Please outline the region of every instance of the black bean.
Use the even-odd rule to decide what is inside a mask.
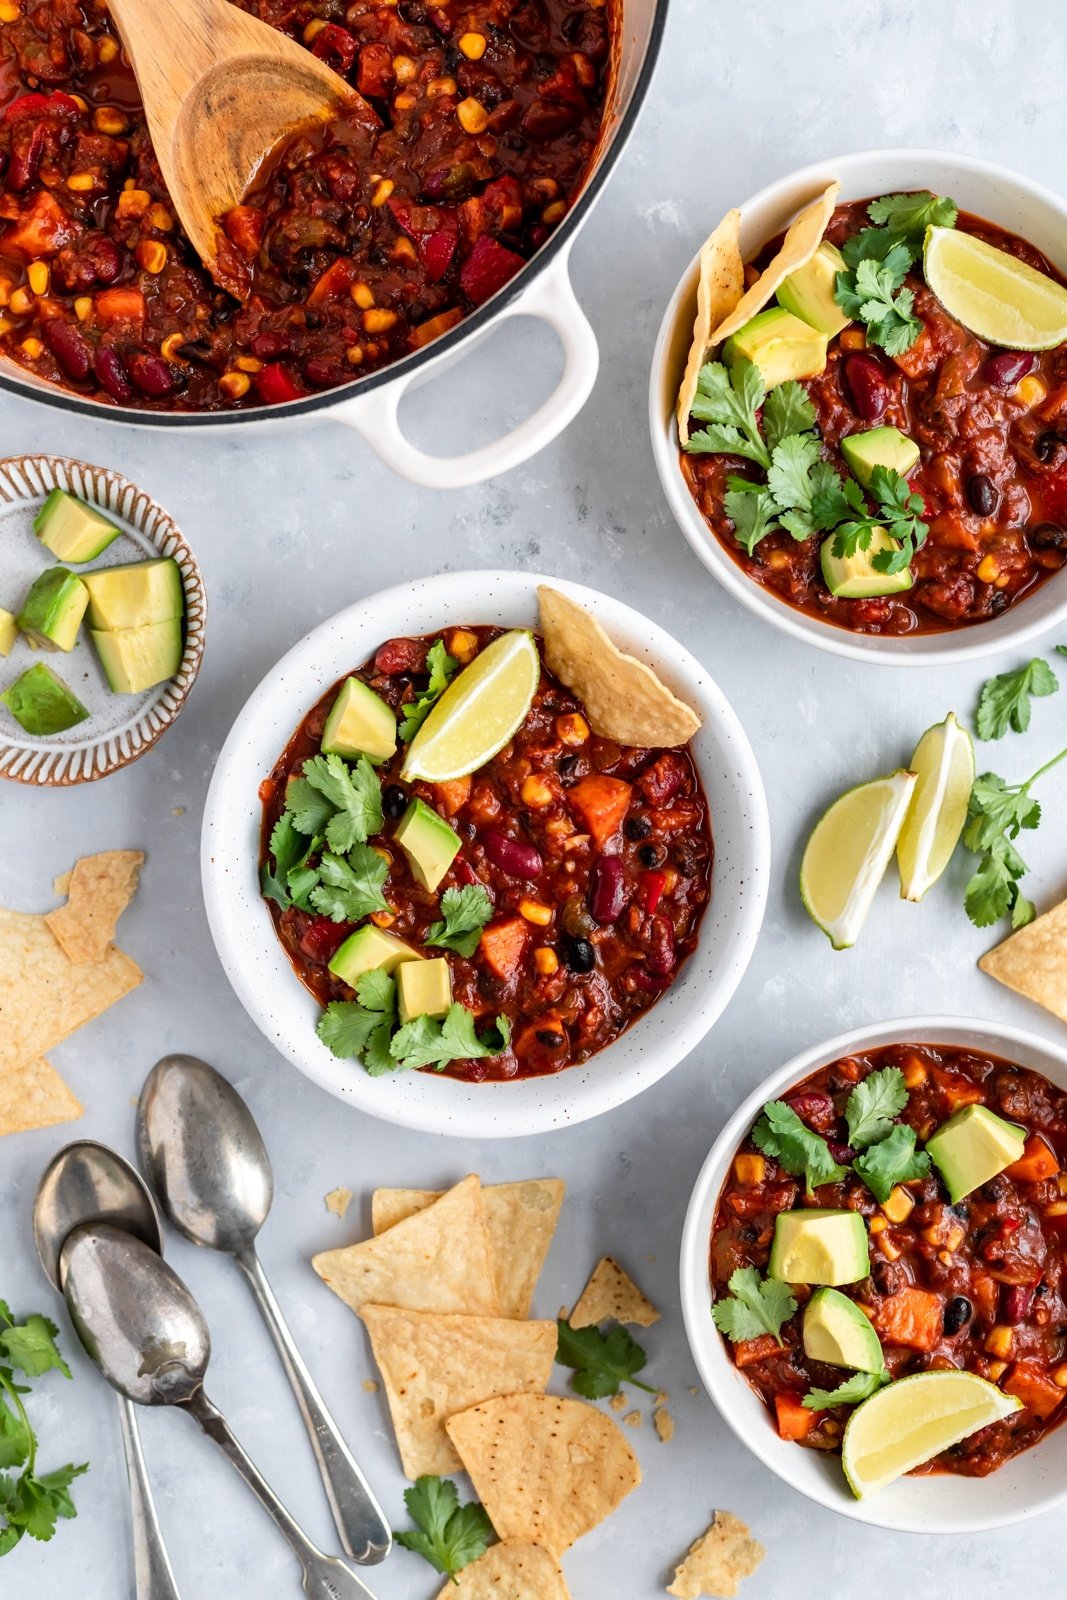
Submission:
[[[558,767],[559,776],[563,779],[570,778],[574,772],[579,760],[578,755],[572,753],[562,757],[559,762]]]
[[[983,517],[989,517],[993,515],[999,503],[1000,495],[991,479],[986,474],[976,474],[971,477],[968,484],[968,498],[975,513]]]
[[[1032,548],[1054,550],[1067,548],[1067,531],[1054,522],[1043,522],[1031,527],[1028,531],[1029,542]]]
[[[390,784],[384,788],[382,796],[382,806],[385,816],[391,820],[398,820],[404,813],[408,804],[408,796],[403,788],[395,784]]]
[[[653,868],[658,867],[666,854],[660,845],[650,843],[642,846],[637,853],[639,859],[644,867]]]
[[[1034,445],[1034,453],[1037,460],[1044,464],[1050,463],[1059,455],[1062,442],[1056,433],[1050,429],[1038,436]]]
[[[567,936],[563,943],[563,953],[566,964],[573,971],[581,974],[588,973],[595,965],[595,952],[592,944],[586,939]]]
[[[636,814],[627,819],[624,830],[627,838],[632,842],[637,842],[647,837],[651,830],[652,825],[650,820],[646,815]]]
[[[971,1302],[963,1296],[955,1296],[946,1306],[943,1319],[945,1334],[952,1335],[958,1333],[970,1319],[972,1312]]]
[[[547,1028],[537,1030],[536,1037],[539,1043],[547,1049],[559,1049],[564,1043],[564,1035],[558,1030]]]

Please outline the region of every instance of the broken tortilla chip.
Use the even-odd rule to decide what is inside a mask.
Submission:
[[[572,1328],[581,1328],[611,1320],[647,1327],[658,1321],[661,1314],[644,1295],[629,1276],[613,1258],[605,1257],[597,1265],[571,1315],[570,1324]]]
[[[482,1187],[483,1212],[503,1316],[524,1320],[529,1314],[534,1291],[555,1232],[565,1192],[565,1184],[559,1179],[537,1179]],[[409,1189],[378,1189],[372,1196],[372,1225],[375,1236],[435,1202],[441,1195],[436,1191]]]
[[[345,1187],[338,1187],[328,1193],[325,1197],[325,1204],[328,1211],[343,1220],[353,1197],[353,1191]]]
[[[571,598],[543,585],[538,590],[546,662],[553,673],[581,700],[594,733],[621,744],[646,748],[658,748],[685,745],[701,727],[699,715],[677,698],[648,666],[618,649],[597,620]]]
[[[445,1427],[500,1538],[531,1541],[559,1557],[578,1539],[602,1522],[642,1480],[637,1460],[617,1424],[594,1406],[558,1396],[515,1395],[486,1402],[450,1418]]]
[[[71,962],[77,964],[101,961],[114,941],[118,922],[134,894],[145,858],[140,851],[110,851],[80,859],[70,873],[67,904],[46,915],[45,922]]]
[[[102,961],[74,965],[58,944],[42,916],[0,909],[0,1073],[38,1058],[91,1019],[101,1014],[143,981],[143,974],[133,961],[117,948],[109,948]]]
[[[690,350],[677,404],[677,422],[682,446],[688,442],[690,413],[697,391],[700,371],[707,357],[713,329],[725,320],[741,299],[744,287],[744,272],[739,240],[741,213],[735,208],[720,222],[700,251],[697,287],[697,307]]]
[[[747,1526],[730,1512],[716,1511],[713,1522],[706,1532],[694,1542],[683,1562],[677,1567],[673,1581],[666,1591],[678,1600],[698,1600],[705,1596],[728,1600],[737,1595],[740,1582],[756,1570],[767,1554],[764,1547],[751,1538]]]
[[[840,186],[836,181],[828,185],[824,193],[802,210],[787,229],[778,252],[756,280],[722,321],[711,330],[710,346],[720,345],[766,306],[774,296],[785,279],[810,261],[821,243],[837,202]]]
[[[312,1259],[313,1268],[331,1289],[356,1312],[369,1303],[427,1311],[498,1317],[501,1311],[483,1215],[480,1181],[470,1175],[430,1206],[379,1236],[354,1245],[318,1254]]]
[[[675,1421],[673,1416],[665,1406],[659,1404],[654,1411],[653,1418],[655,1429],[661,1441],[666,1443],[672,1440],[675,1430]]]
[[[1067,1023],[1067,901],[1064,901],[1014,933],[979,959],[979,968],[1017,993],[1037,1003]]]
[[[0,1070],[0,1136],[43,1128],[77,1120],[83,1115],[84,1108],[49,1062],[41,1058],[17,1067]]]
[[[413,1480],[425,1474],[443,1476],[459,1471],[462,1465],[444,1429],[448,1418],[492,1397],[521,1393],[542,1393],[550,1377],[557,1348],[557,1331],[555,1322],[529,1322],[452,1314],[440,1315],[377,1305],[365,1305],[361,1312],[385,1386],[404,1472]]]
[[[492,1546],[477,1560],[462,1569],[454,1580],[449,1579],[436,1600],[570,1600],[570,1595],[559,1565],[545,1550],[534,1544],[515,1540],[505,1540]]]

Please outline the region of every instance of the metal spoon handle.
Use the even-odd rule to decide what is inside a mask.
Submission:
[[[258,1305],[270,1331],[297,1400],[315,1454],[333,1518],[345,1551],[361,1565],[376,1564],[385,1558],[391,1548],[391,1533],[382,1511],[340,1433],[297,1348],[254,1247],[250,1247],[235,1256],[248,1278]]]
[[[305,1593],[313,1600],[374,1600],[373,1596],[353,1573],[339,1561],[322,1553],[313,1543],[281,1502],[237,1440],[223,1416],[201,1389],[184,1405],[208,1437],[214,1440],[254,1493],[286,1539],[303,1568]]]
[[[136,1600],[180,1600],[178,1591],[158,1520],[140,1441],[134,1405],[127,1397],[119,1395],[119,1409],[130,1495]]]

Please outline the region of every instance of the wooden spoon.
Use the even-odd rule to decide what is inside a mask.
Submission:
[[[290,38],[224,0],[107,0],[136,77],[154,149],[175,210],[188,237],[215,280],[242,300],[249,288],[220,249],[219,219],[242,201],[273,148],[293,131],[330,120],[341,112],[363,111],[369,128],[381,125],[372,107],[334,71]]]

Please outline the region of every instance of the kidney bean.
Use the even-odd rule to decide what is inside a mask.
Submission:
[[[626,889],[622,861],[616,856],[601,855],[592,868],[589,892],[589,909],[596,922],[600,924],[612,923],[619,917],[626,903]]]
[[[989,356],[983,364],[982,375],[987,382],[995,386],[1007,389],[1013,387],[1031,372],[1036,364],[1036,358],[1031,352],[1015,351],[1001,351]]]
[[[172,369],[162,358],[143,352],[137,352],[130,359],[130,374],[136,387],[152,398],[164,398],[173,393],[177,385]]]
[[[1018,1325],[1026,1320],[1032,1307],[1035,1289],[1022,1286],[1005,1286],[1002,1292],[1002,1315],[1005,1323],[1012,1327]]]
[[[1060,526],[1052,522],[1042,522],[1028,529],[1028,540],[1032,547],[1045,550],[1055,550],[1067,548],[1067,532]]]
[[[539,876],[543,867],[541,855],[534,847],[509,837],[500,828],[490,828],[482,835],[482,842],[487,856],[492,863],[509,875],[524,879],[533,879]]]
[[[986,518],[993,516],[1001,499],[999,492],[988,475],[980,473],[972,476],[969,480],[967,490],[969,502],[977,515]]]
[[[836,1163],[849,1166],[856,1156],[856,1151],[849,1145],[833,1140],[828,1140],[827,1145],[832,1158]]]
[[[649,971],[658,976],[665,976],[673,972],[676,962],[676,956],[673,929],[668,919],[661,915],[654,915],[651,920],[647,936],[646,965]]]
[[[389,640],[377,650],[374,660],[374,668],[377,673],[386,676],[404,675],[421,672],[425,667],[428,648],[425,640],[401,637]]]
[[[808,1091],[786,1098],[786,1102],[801,1120],[814,1130],[825,1133],[836,1123],[836,1114],[831,1096],[818,1091]]]
[[[646,966],[635,965],[627,970],[624,980],[626,986],[632,991],[659,993],[669,985],[669,975],[652,973]],[[762,1196],[760,1202],[766,1204],[766,1197]]]
[[[124,365],[120,357],[112,347],[104,345],[96,348],[93,364],[95,375],[107,393],[118,403],[127,403],[132,397],[133,391]]]
[[[92,369],[93,359],[92,346],[82,333],[74,326],[57,317],[52,317],[45,323],[42,330],[45,342],[61,367],[70,378],[80,381],[86,379]]]
[[[882,417],[889,403],[890,391],[886,372],[880,361],[866,352],[850,354],[842,365],[845,387],[853,409],[862,420],[872,424]]]

